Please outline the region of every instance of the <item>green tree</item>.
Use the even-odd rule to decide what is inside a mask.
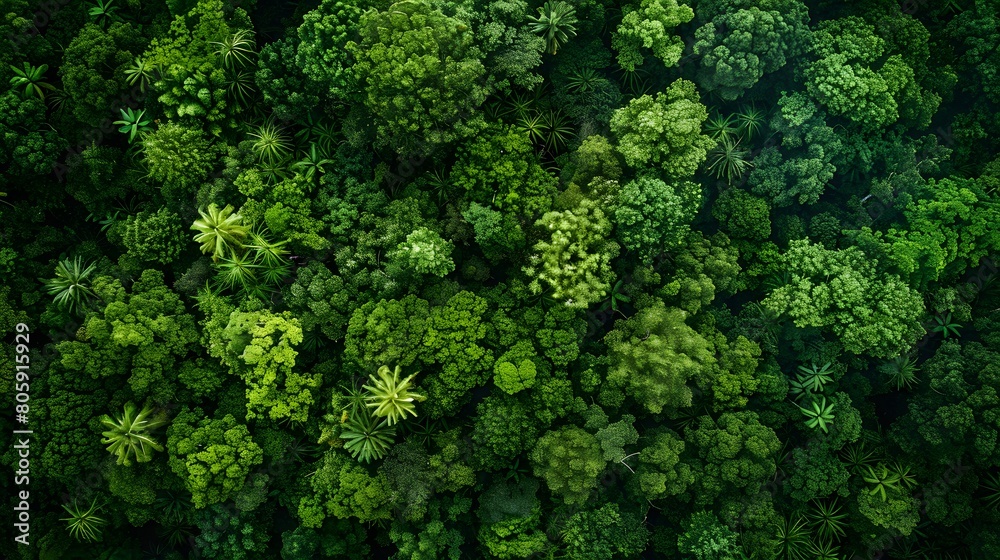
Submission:
[[[99,297],[91,290],[89,278],[96,268],[94,264],[84,266],[78,256],[72,260],[66,259],[59,261],[55,269],[55,277],[43,280],[48,293],[54,296],[55,304],[71,313],[80,312],[94,298]]]
[[[528,17],[532,31],[541,34],[545,40],[547,52],[554,55],[561,44],[567,43],[570,38],[576,35],[575,25],[578,21],[575,14],[575,8],[570,4],[561,0],[548,0],[538,9],[539,15]]]
[[[596,437],[576,426],[566,426],[554,431],[548,431],[540,437],[529,455],[535,475],[545,480],[549,489],[564,500],[567,504],[583,504],[597,485],[597,477],[604,468],[606,463],[603,459],[599,442]]]
[[[141,262],[156,262],[162,264],[169,264],[177,259],[182,251],[186,241],[180,217],[176,214],[164,208],[160,208],[157,212],[142,212],[125,220],[122,238],[130,256]]]
[[[220,419],[207,418],[201,409],[185,409],[175,417],[167,433],[167,446],[171,468],[183,480],[195,507],[200,509],[216,503],[224,502],[243,487],[251,468],[262,463],[262,449],[254,442],[246,426],[238,423],[230,414]]]
[[[681,455],[685,448],[685,442],[673,430],[661,429],[643,439],[644,445],[636,457],[628,460],[625,464],[631,463],[635,465],[633,475],[627,480],[627,486],[635,497],[653,500],[681,495],[695,482],[694,473],[690,465],[682,461]]]
[[[375,9],[364,12],[359,21],[360,41],[349,41],[345,48],[357,59],[353,67],[361,84],[365,105],[375,117],[379,144],[407,154],[427,154],[438,146],[472,135],[480,128],[478,118],[466,116],[484,101],[487,92],[479,82],[485,71],[468,22],[446,15],[425,0],[396,2],[384,11]]]
[[[685,532],[678,537],[678,547],[681,552],[692,556],[698,560],[738,560],[743,557],[741,548],[739,544],[739,536],[728,527],[720,522],[715,513],[706,511],[693,513],[685,524]]]
[[[298,321],[288,311],[278,314],[265,310],[257,312],[232,312],[222,330],[209,329],[210,354],[218,358],[246,383],[246,420],[265,417],[275,420],[287,419],[297,422],[305,422],[308,418],[310,406],[315,402],[313,391],[319,387],[322,377],[320,373],[305,373],[296,371],[296,357],[299,353],[294,349],[302,342],[302,332]]]
[[[681,408],[691,405],[692,391],[687,381],[707,376],[716,365],[715,350],[711,342],[685,323],[687,313],[681,309],[667,308],[660,300],[619,324],[605,338],[611,361],[606,382],[601,389],[601,402],[614,406],[621,405],[626,393],[650,413],[659,414],[666,408]]]
[[[644,174],[624,186],[619,193],[614,215],[618,236],[626,248],[637,253],[643,263],[651,263],[653,259],[664,252],[678,247],[688,235],[690,224],[701,205],[702,193],[700,186],[690,181],[677,181],[669,184],[650,174]]]
[[[789,12],[753,7],[726,12],[718,15],[695,31],[694,53],[699,56],[700,67],[697,76],[698,83],[707,90],[716,92],[724,100],[734,100],[758,83],[762,77],[783,67],[788,59],[798,56],[809,42],[808,15],[804,5],[796,2],[796,10]]]
[[[702,124],[708,117],[707,109],[701,102],[694,83],[683,79],[678,79],[669,86],[665,92],[657,93],[655,97],[644,95],[630,101],[629,105],[615,111],[610,123],[611,129],[618,139],[618,149],[628,165],[635,168],[658,167],[662,169],[666,177],[672,179],[683,179],[693,176],[706,157],[707,153],[716,143],[702,132]]]
[[[411,390],[411,380],[417,374],[413,374],[400,381],[401,367],[397,365],[391,374],[388,366],[383,365],[377,371],[378,378],[373,375],[369,376],[372,384],[363,386],[369,394],[366,398],[368,407],[373,408],[372,415],[379,417],[385,417],[390,426],[397,422],[406,418],[407,412],[416,418],[414,401],[424,401],[425,397]]]
[[[420,274],[431,274],[435,276],[444,277],[456,268],[451,256],[455,245],[444,239],[436,232],[425,227],[422,227],[409,234],[404,242],[386,256],[390,261],[390,266],[394,265],[404,269],[412,270]]]
[[[164,195],[171,199],[186,198],[192,194],[197,186],[204,182],[215,166],[219,149],[206,138],[200,129],[190,128],[174,123],[167,123],[147,135],[143,142],[144,160],[149,170],[149,177],[163,184]]]
[[[650,534],[637,512],[631,511],[623,511],[619,504],[613,502],[604,504],[593,510],[585,509],[575,513],[566,520],[564,542],[566,546],[566,554],[571,558],[583,560],[604,560],[637,558],[646,548]]]
[[[566,302],[567,307],[586,308],[604,298],[613,280],[610,262],[618,253],[618,244],[608,239],[611,228],[611,223],[597,204],[585,198],[574,210],[547,212],[535,225],[549,233],[550,239],[537,242],[534,247],[535,252],[524,272],[531,278],[530,289],[535,293],[541,293],[543,280],[552,290],[552,298]]]
[[[717,420],[707,416],[700,417],[694,430],[689,431],[686,438],[702,462],[695,470],[696,485],[692,488],[696,504],[709,504],[716,498],[728,492],[736,491],[751,494],[756,493],[764,481],[770,480],[776,469],[775,456],[781,444],[773,430],[760,422],[759,415],[750,411],[722,413]]]
[[[649,49],[667,68],[676,65],[682,56],[684,44],[680,36],[670,34],[680,24],[690,22],[694,17],[694,12],[691,7],[673,0],[641,0],[639,6],[626,5],[623,9],[623,17],[612,39],[612,46],[618,51],[617,60],[622,69],[631,72],[643,64],[644,57],[640,49]]]
[[[842,250],[830,250],[806,240],[793,240],[781,262],[790,275],[788,283],[772,291],[762,304],[776,314],[788,314],[797,327],[817,327],[830,329],[848,351],[857,354],[867,353],[877,357],[894,357],[914,343],[923,331],[920,322],[923,312],[923,300],[895,275],[882,275],[876,272],[875,264],[855,247]]]

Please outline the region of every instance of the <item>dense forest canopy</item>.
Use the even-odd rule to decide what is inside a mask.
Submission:
[[[8,521],[0,556],[13,559],[577,559],[750,560],[1000,558],[1000,36],[999,0],[177,0],[0,0],[0,328],[5,336],[0,383],[10,428],[0,432],[2,460],[19,474],[2,478]]]

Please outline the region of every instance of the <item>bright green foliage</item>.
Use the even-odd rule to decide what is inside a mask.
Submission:
[[[697,78],[699,85],[726,100],[736,99],[753,86],[766,74],[772,73],[785,65],[788,58],[799,55],[809,39],[808,18],[804,5],[796,3],[799,9],[791,13],[762,9],[755,6],[720,14],[695,32],[694,53],[700,56],[700,66]]]
[[[168,34],[153,40],[143,57],[151,66],[159,70],[154,89],[160,94],[158,99],[169,119],[184,121],[193,128],[203,129],[217,137],[225,127],[233,127],[233,110],[227,111],[225,59],[219,55],[219,44],[229,41],[239,32],[230,27],[221,0],[198,0],[193,9],[173,19]],[[236,15],[247,17],[239,8]]]
[[[199,210],[201,218],[195,221],[190,229],[200,232],[194,237],[194,241],[202,244],[201,249],[203,253],[212,255],[214,262],[228,254],[235,255],[241,251],[243,247],[242,242],[249,232],[249,228],[242,224],[242,216],[238,213],[234,214],[232,205],[228,205],[221,210],[213,203],[208,206],[207,211]]]
[[[354,312],[350,320],[345,341],[345,358],[352,360],[356,365],[367,369],[379,364],[391,363],[406,367],[413,364],[422,346],[427,327],[426,322],[430,312],[428,302],[411,295],[399,300],[383,300],[377,303],[369,302]]]
[[[799,407],[807,419],[805,423],[807,427],[814,429],[818,427],[825,433],[829,431],[828,426],[832,424],[835,418],[834,410],[835,406],[833,403],[828,404],[824,396],[821,400],[813,399],[807,407]]]
[[[858,511],[881,532],[887,529],[898,532],[903,535],[909,535],[915,530],[920,519],[920,501],[903,493],[894,491],[887,499],[869,492],[860,492],[857,497]]]
[[[932,180],[916,191],[913,198],[902,209],[904,225],[889,230],[885,236],[889,261],[903,278],[910,280],[912,285],[922,287],[935,280],[955,277],[958,273],[976,265],[985,256],[1000,249],[1000,231],[994,225],[1000,221],[1000,207],[995,198],[984,192],[980,181],[958,178],[936,181]]]
[[[251,469],[262,462],[262,449],[253,441],[246,426],[238,423],[230,414],[218,420],[206,418],[201,409],[185,410],[175,417],[167,433],[168,438],[167,445],[171,469],[183,480],[195,507],[200,508],[225,501],[242,488]]]
[[[163,184],[166,193],[187,194],[206,179],[215,165],[218,152],[210,140],[206,139],[200,129],[190,128],[174,123],[167,123],[147,135],[143,142],[143,151],[145,162],[149,170],[149,177]]]
[[[422,401],[427,398],[411,390],[411,380],[416,374],[412,374],[400,381],[401,366],[397,365],[390,375],[389,367],[384,365],[377,370],[378,379],[374,374],[370,376],[371,385],[363,386],[369,393],[366,399],[368,408],[374,408],[372,414],[377,417],[385,417],[390,426],[397,422],[406,418],[407,413],[416,417],[414,401]]]
[[[129,388],[138,401],[151,396],[155,402],[164,403],[173,400],[175,372],[179,362],[185,358],[200,338],[192,316],[187,314],[183,303],[178,296],[165,286],[163,273],[153,270],[145,270],[131,288],[131,293],[126,293],[119,282],[102,276],[96,279],[92,289],[106,304],[103,312],[90,315],[77,335],[77,340],[60,343],[58,348],[62,356],[62,366],[95,379],[118,379],[127,378]]]
[[[695,472],[694,498],[696,503],[707,504],[717,497],[734,490],[749,493],[756,493],[762,483],[773,476],[776,466],[774,457],[781,445],[773,430],[760,422],[758,414],[748,411],[722,413],[716,421],[706,415],[699,418],[696,429],[689,432],[686,438],[703,462]]]
[[[409,234],[404,242],[387,255],[391,263],[401,268],[415,271],[420,274],[430,274],[435,276],[444,277],[455,269],[455,264],[451,257],[454,245],[441,237],[438,233],[425,227],[422,227]]]
[[[518,220],[510,214],[497,211],[487,206],[483,206],[473,201],[462,215],[473,228],[475,235],[475,240],[488,260],[495,261],[519,252],[524,249],[525,236]]]
[[[880,357],[893,357],[914,342],[923,330],[919,323],[923,310],[923,303],[918,294],[893,275],[880,275],[875,269],[874,263],[856,248],[829,250],[805,240],[794,240],[783,258],[783,265],[790,275],[789,283],[774,290],[762,303],[773,312],[790,316],[797,327],[815,327],[828,328],[837,336],[848,351],[858,354],[865,353]]]
[[[116,125],[122,125],[118,132],[129,133],[129,144],[133,143],[137,134],[140,137],[149,130],[149,124],[153,121],[145,116],[145,110],[141,110],[136,113],[130,108],[120,110],[121,116],[121,120],[112,122]]]
[[[545,480],[549,489],[564,500],[567,504],[583,504],[597,485],[597,477],[604,468],[606,463],[602,457],[600,444],[596,437],[576,426],[567,426],[554,431],[549,431],[542,435],[529,455],[535,475]]]
[[[71,536],[79,541],[88,542],[100,541],[102,535],[103,527],[108,521],[98,515],[103,506],[97,506],[97,497],[91,500],[90,506],[86,509],[81,508],[76,501],[70,506],[63,504],[62,506],[71,517],[59,519],[67,522],[67,528]]]
[[[681,179],[693,176],[706,157],[708,151],[716,142],[702,133],[702,124],[708,117],[707,109],[701,102],[694,83],[683,79],[678,79],[669,86],[665,92],[657,93],[655,98],[649,95],[644,95],[630,101],[629,105],[616,111],[610,122],[611,130],[618,139],[618,149],[629,166],[636,168],[659,167],[669,179]]]
[[[32,66],[29,62],[25,62],[22,69],[12,65],[10,67],[15,75],[9,80],[9,84],[14,88],[25,87],[23,96],[37,95],[43,102],[45,94],[43,90],[55,91],[55,87],[48,83],[43,81],[44,75],[48,69],[48,65],[44,64],[37,67]]]
[[[617,462],[626,456],[626,447],[635,444],[639,438],[639,434],[633,425],[636,419],[631,414],[625,414],[619,421],[602,426],[595,434],[600,442],[604,460],[610,462]]]
[[[532,144],[526,135],[512,128],[491,127],[459,148],[457,161],[450,174],[449,182],[457,188],[466,191],[466,200],[483,205],[490,205],[506,214],[511,214],[522,220],[534,217],[548,211],[551,207],[557,180],[541,166]],[[477,240],[482,236],[477,226]],[[496,235],[488,236],[492,240],[501,236]],[[506,233],[508,239],[516,233]]]
[[[484,64],[497,88],[506,92],[515,86],[530,89],[541,83],[544,78],[534,71],[542,61],[542,54],[547,46],[545,38],[537,35],[531,28],[529,3],[523,0],[497,0],[484,2],[485,6],[471,14],[477,45],[486,55]]]
[[[541,34],[545,41],[547,52],[554,55],[561,44],[565,44],[572,37],[576,35],[575,25],[578,21],[575,14],[575,8],[568,2],[561,0],[547,0],[538,10],[538,16],[529,16],[530,28],[536,33]]]
[[[842,116],[852,121],[868,132],[885,128],[899,120],[901,108],[911,105],[921,108],[915,111],[910,109],[919,127],[927,126],[941,100],[935,93],[922,90],[915,80],[914,70],[906,61],[907,54],[891,54],[885,39],[877,34],[874,26],[857,16],[821,22],[814,34],[811,51],[816,60],[805,65],[806,88],[809,94],[829,109],[832,114]]]
[[[520,391],[533,387],[536,379],[536,365],[530,360],[527,359],[522,361],[517,365],[507,361],[502,362],[498,361],[494,366],[494,382],[498,388],[509,394],[514,394]]]
[[[633,495],[639,498],[654,500],[683,494],[695,479],[690,465],[681,461],[681,455],[685,448],[685,442],[674,432],[668,429],[664,429],[648,437],[639,454],[633,459],[629,459],[626,464],[634,464],[634,473],[627,483]]]
[[[680,4],[675,0],[640,0],[640,5],[636,7],[629,5],[623,7],[623,17],[612,39],[612,45],[618,52],[617,59],[620,67],[630,72],[642,65],[644,56],[640,49],[649,49],[667,68],[676,65],[680,59],[684,49],[684,44],[680,37],[671,33],[678,25],[691,21],[694,17],[694,11],[686,4]]]
[[[720,341],[717,345],[719,349],[719,367],[711,383],[712,400],[712,408],[717,411],[728,408],[733,409],[743,409],[749,402],[749,396],[753,394],[760,384],[760,380],[757,374],[757,369],[761,355],[761,347],[756,343],[739,334],[732,342],[724,344]]]
[[[357,58],[353,68],[363,87],[365,104],[375,117],[379,143],[406,154],[426,154],[436,147],[473,134],[479,127],[475,119],[465,115],[484,101],[487,92],[477,81],[485,72],[468,23],[444,14],[425,0],[396,2],[385,12],[374,9],[364,13],[359,22],[360,42],[349,41],[345,48]]]
[[[54,296],[55,304],[71,313],[75,313],[97,296],[90,288],[90,282],[89,278],[96,266],[92,264],[85,266],[77,256],[73,261],[67,259],[59,261],[55,269],[55,278],[42,280],[48,293]]]
[[[428,398],[427,409],[432,416],[439,417],[445,414],[453,414],[469,399],[472,388],[487,383],[493,363],[493,353],[483,344],[487,329],[484,320],[487,310],[486,299],[464,290],[454,295],[445,304],[432,308],[426,321],[426,333],[423,338],[420,359],[427,366],[423,371],[429,371],[422,384]]]
[[[679,181],[668,184],[651,174],[645,174],[626,184],[619,193],[614,215],[618,236],[627,250],[637,252],[642,261],[648,263],[664,252],[678,247],[690,232],[689,225],[700,207],[702,194],[701,187],[690,181]]]
[[[685,525],[685,532],[678,537],[678,548],[682,553],[691,555],[698,560],[738,560],[742,558],[742,552],[739,542],[739,536],[722,523],[713,512],[702,511],[693,514]]]
[[[390,490],[385,475],[380,472],[375,476],[370,475],[368,471],[342,453],[330,451],[325,454],[323,459],[309,482],[313,494],[302,497],[298,506],[298,515],[304,527],[320,527],[327,515],[343,519],[354,517],[364,522],[390,518]]]
[[[716,364],[714,345],[685,323],[687,313],[683,310],[667,307],[659,301],[625,321],[617,323],[616,328],[605,337],[611,359],[607,381],[601,389],[601,401],[610,405],[619,405],[626,393],[651,413],[658,414],[665,408],[681,408],[691,405],[692,392],[687,383],[690,379],[706,376]]]
[[[117,464],[131,466],[130,453],[134,458],[136,462],[150,462],[154,451],[163,451],[163,447],[148,433],[163,424],[166,420],[149,417],[154,413],[153,408],[145,407],[139,412],[134,404],[130,403],[125,405],[123,415],[113,419],[106,415],[101,418],[101,422],[108,430],[102,433],[105,437],[101,443],[109,444],[108,451],[117,456]]]
[[[629,511],[623,512],[617,502],[605,503],[595,510],[585,509],[574,514],[566,521],[564,541],[568,557],[583,560],[610,560],[636,558],[645,550],[650,535],[637,512]]]
[[[574,184],[581,188],[587,187],[597,178],[603,178],[609,180],[616,181],[622,177],[622,170],[620,160],[611,143],[605,136],[595,134],[585,137],[577,149],[572,153],[569,163],[563,166],[562,181],[568,185]]]
[[[302,23],[296,31],[298,40],[294,58],[294,63],[317,90],[334,99],[343,99],[354,87],[354,79],[350,67],[349,51],[345,48],[348,42],[356,37],[358,22],[362,11],[354,1],[324,0],[319,6],[305,14]]]
[[[162,264],[169,264],[178,258],[186,243],[182,222],[179,216],[164,207],[156,212],[142,212],[125,220],[124,231],[122,235],[123,241],[130,255],[140,262],[156,262]]]
[[[604,298],[613,280],[610,262],[618,254],[619,246],[607,238],[611,228],[611,223],[597,204],[584,198],[574,210],[548,212],[534,224],[550,234],[549,240],[543,239],[534,245],[535,252],[524,272],[531,278],[530,289],[535,293],[540,293],[544,290],[542,282],[552,289],[551,297],[572,308],[586,308]]]
[[[234,311],[229,317],[228,323],[221,332],[210,332],[211,342],[211,354],[222,359],[223,363],[229,366],[232,372],[242,378],[246,384],[247,420],[266,417],[272,420],[288,419],[298,422],[305,422],[308,418],[309,408],[315,401],[312,391],[320,386],[321,374],[295,372],[295,359],[298,353],[295,349],[302,341],[302,332],[298,321],[288,311],[278,315],[268,311],[246,313]]]
[[[241,192],[250,198],[240,211],[249,222],[265,224],[268,230],[280,238],[289,240],[293,247],[302,252],[327,249],[331,244],[325,235],[330,226],[318,218],[319,208],[312,191],[315,185],[302,175],[298,174],[291,178],[284,179],[269,187],[260,182],[262,175],[252,171],[238,177],[237,182]]]

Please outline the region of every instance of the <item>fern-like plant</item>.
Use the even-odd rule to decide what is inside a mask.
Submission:
[[[392,444],[396,427],[389,425],[387,418],[375,418],[365,410],[357,410],[351,413],[343,425],[339,438],[346,440],[343,447],[355,458],[362,462],[367,463],[377,459],[381,459]]]
[[[886,384],[895,387],[896,390],[909,389],[917,383],[917,374],[920,369],[916,364],[916,359],[908,356],[900,356],[883,365],[880,369],[886,377]]]
[[[390,426],[403,419],[409,414],[417,417],[414,401],[424,401],[426,397],[411,391],[411,383],[416,374],[412,374],[404,379],[400,380],[401,368],[398,364],[392,372],[387,366],[381,366],[375,375],[369,376],[373,385],[364,385],[363,388],[368,391],[367,406],[374,409],[375,416],[386,418]]]
[[[807,419],[806,426],[813,429],[818,428],[822,429],[824,433],[828,433],[828,427],[833,423],[835,416],[833,413],[834,403],[827,404],[825,395],[820,402],[813,400],[810,408],[799,407]]]
[[[247,30],[240,30],[220,42],[212,42],[211,44],[216,46],[215,54],[222,60],[224,68],[228,70],[241,69],[250,65],[252,57],[256,55],[256,45],[251,31]]]
[[[708,164],[708,170],[712,172],[716,178],[723,179],[729,184],[741,178],[747,171],[753,167],[753,163],[747,160],[748,151],[739,147],[741,139],[733,140],[732,136],[724,135],[720,139],[716,146],[709,152],[707,160]]]
[[[842,538],[846,535],[845,530],[847,526],[846,520],[848,516],[843,510],[836,497],[832,500],[828,501],[813,501],[810,509],[806,511],[806,516],[814,529],[822,539],[837,540],[835,539]]]
[[[49,294],[55,296],[54,301],[56,305],[72,314],[80,311],[86,303],[97,297],[95,293],[89,288],[89,277],[96,268],[94,264],[84,265],[78,256],[72,260],[66,259],[60,261],[57,265],[55,271],[55,278],[42,280]]]
[[[50,84],[44,81],[44,75],[48,68],[48,64],[43,64],[37,67],[31,65],[27,62],[23,62],[23,68],[19,68],[12,65],[10,67],[15,74],[9,81],[10,85],[14,87],[24,87],[24,96],[37,95],[43,102],[45,98],[44,90],[54,91],[56,88]]]
[[[152,120],[144,115],[146,110],[142,109],[136,112],[131,108],[120,109],[122,119],[112,123],[116,125],[121,125],[119,132],[129,134],[129,143],[134,142],[136,136],[141,134],[149,130],[149,126]]]
[[[258,157],[259,161],[271,164],[274,164],[285,160],[290,154],[290,144],[287,137],[278,126],[269,122],[259,126],[254,132],[248,133],[253,140],[252,149]]]
[[[95,497],[87,509],[82,509],[74,499],[73,505],[61,505],[70,517],[59,519],[66,522],[70,535],[79,541],[88,542],[94,542],[100,539],[103,530],[103,526],[107,524],[106,520],[98,515],[103,506],[99,506]]]
[[[100,419],[101,423],[108,429],[101,434],[105,436],[101,443],[108,445],[108,451],[117,456],[117,464],[128,466],[132,464],[131,456],[137,462],[147,462],[151,460],[154,451],[163,451],[164,448],[151,437],[150,432],[164,423],[161,419],[152,418],[153,409],[145,406],[140,412],[133,403],[128,403],[124,408],[123,414],[114,418],[104,414]]]
[[[249,229],[242,224],[242,217],[238,213],[234,215],[234,209],[230,204],[221,210],[213,203],[208,206],[207,212],[199,209],[200,218],[190,228],[199,232],[194,238],[195,241],[202,244],[201,249],[205,254],[211,254],[215,262],[229,254],[236,255],[242,248],[242,241],[247,236]]]
[[[800,381],[807,390],[811,392],[819,392],[823,390],[824,386],[832,380],[831,363],[827,362],[817,368],[817,364],[812,364],[808,367],[802,365],[798,366],[798,376]]]
[[[885,464],[879,464],[876,468],[867,467],[866,472],[862,477],[864,481],[870,484],[869,494],[873,495],[879,494],[883,502],[888,500],[887,491],[898,490],[900,486],[901,480],[900,475],[890,470]]]

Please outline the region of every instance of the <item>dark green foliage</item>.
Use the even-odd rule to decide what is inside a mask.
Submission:
[[[768,0],[313,0],[302,2],[203,0],[4,1],[0,14],[0,329],[0,388],[10,395],[15,432],[1,436],[16,519],[0,557],[23,560],[86,559],[566,559],[791,560],[1000,558],[1000,274],[1000,71],[999,0],[836,1]]]

